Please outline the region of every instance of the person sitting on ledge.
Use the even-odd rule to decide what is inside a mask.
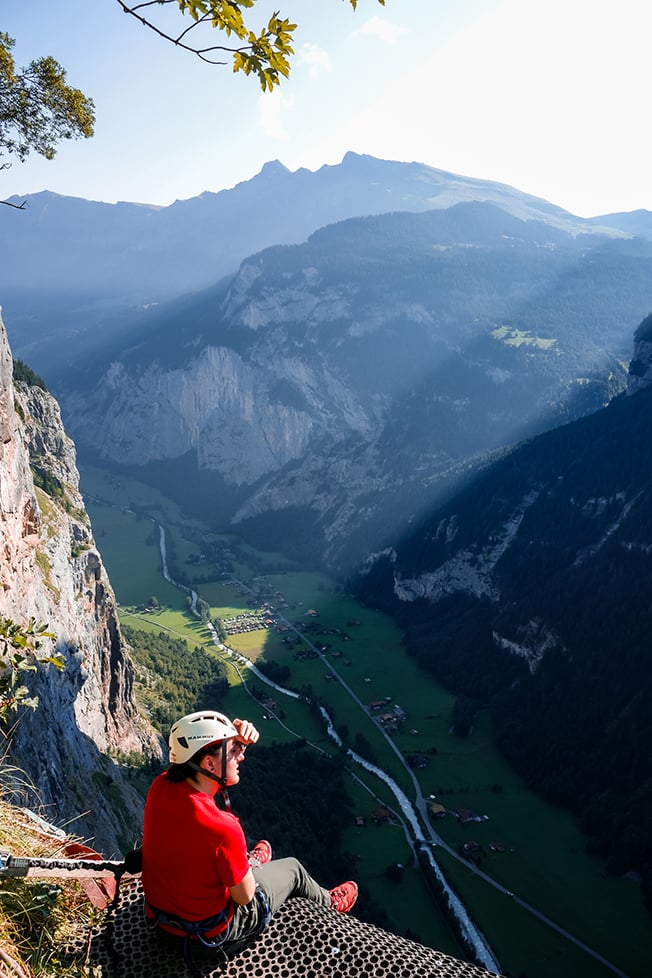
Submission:
[[[235,953],[250,938],[261,932],[274,912],[290,897],[302,897],[340,912],[349,912],[357,897],[359,887],[351,880],[329,891],[318,884],[295,857],[273,860],[270,843],[262,839],[248,852],[243,830],[237,817],[229,811],[228,787],[240,782],[239,768],[248,746],[257,742],[260,734],[249,720],[233,719],[214,711],[199,711],[183,717],[172,726],[169,739],[170,767],[154,779],[146,799],[142,851],[142,877],[146,916],[161,937],[183,939],[186,958],[190,947],[221,950],[227,955]],[[224,802],[226,810],[217,807],[218,795]]]

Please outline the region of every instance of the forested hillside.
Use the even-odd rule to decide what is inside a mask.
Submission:
[[[601,412],[540,436],[495,461],[463,493],[429,515],[416,530],[358,581],[359,593],[375,605],[390,609],[405,627],[408,650],[461,697],[457,715],[468,723],[477,709],[490,708],[502,751],[534,788],[579,814],[591,848],[607,857],[610,872],[640,871],[649,885],[652,876],[652,681],[650,657],[652,554],[652,388],[630,396],[621,396]]]
[[[214,708],[221,703],[228,688],[228,683],[223,665],[217,658],[209,656],[203,648],[197,647],[191,651],[185,640],[172,637],[162,632],[156,633],[146,632],[123,624],[122,632],[130,647],[131,654],[137,669],[137,693],[140,704],[157,730],[166,738],[173,722],[180,717],[197,709]]]

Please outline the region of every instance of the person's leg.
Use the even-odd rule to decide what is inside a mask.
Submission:
[[[297,859],[291,857],[283,859],[274,860],[252,869],[258,886],[264,891],[272,915],[291,897],[302,897],[342,912],[347,912],[355,902],[357,895],[357,884],[347,883],[332,891],[323,888],[311,877]],[[264,908],[256,895],[250,903],[244,906],[237,906],[229,928],[228,938],[224,946],[225,951],[229,953],[229,945],[259,933],[265,914]]]
[[[224,946],[225,951],[229,953],[229,945],[248,938],[258,933],[264,916],[263,909],[256,896],[249,904],[236,906],[234,914],[229,927],[227,939]]]
[[[266,864],[254,868],[254,875],[257,882],[264,890],[269,902],[272,914],[290,897],[303,897],[330,908],[331,903],[329,891],[319,885],[307,872],[300,862],[292,857],[272,861]]]

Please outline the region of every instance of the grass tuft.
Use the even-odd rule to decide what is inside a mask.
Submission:
[[[80,932],[87,932],[94,924],[97,912],[91,905],[77,880],[27,879],[0,875],[0,932],[3,938],[0,953],[0,973],[15,978],[90,978],[91,972],[84,961],[66,954],[65,949],[73,940],[77,945]],[[35,820],[13,801],[20,793],[20,788],[26,784],[26,776],[18,769],[0,760],[0,848],[18,856],[50,858],[59,855],[63,844],[74,840],[68,837],[63,838]]]

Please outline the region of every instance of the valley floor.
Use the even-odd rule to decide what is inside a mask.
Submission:
[[[358,604],[326,575],[291,567],[280,554],[258,553],[232,536],[214,534],[197,521],[188,521],[173,504],[143,485],[96,470],[82,470],[82,481],[95,534],[126,622],[145,630],[165,629],[211,648],[211,634],[187,611],[187,596],[162,578],[157,523],[165,524],[171,576],[183,574],[210,610],[210,617],[227,623],[225,644],[254,662],[262,660],[290,670],[281,685],[298,689],[311,688],[323,701],[355,750],[369,755],[412,798],[415,778],[430,807],[431,827],[454,852],[439,848],[436,858],[491,945],[505,973],[536,978],[599,978],[615,972],[531,914],[525,905],[550,919],[612,963],[617,974],[647,978],[652,954],[652,931],[636,882],[607,876],[600,861],[585,854],[585,842],[570,815],[546,804],[526,789],[496,751],[487,715],[480,717],[470,738],[453,738],[449,731],[453,697],[423,673],[403,651],[400,634],[391,620]],[[454,954],[459,951],[447,925],[431,899],[399,821],[390,817],[396,801],[385,783],[357,768],[352,774],[350,791],[358,817],[347,833],[346,846],[358,856],[356,872],[386,909],[398,933],[410,927],[421,942]],[[235,715],[247,710],[271,743],[303,736],[327,751],[335,749],[304,704],[275,695],[255,704],[250,697],[251,683],[231,660],[228,708]],[[389,865],[404,865],[400,881],[388,877]],[[483,874],[497,882],[499,890],[489,884]],[[407,770],[397,754],[409,760]]]

